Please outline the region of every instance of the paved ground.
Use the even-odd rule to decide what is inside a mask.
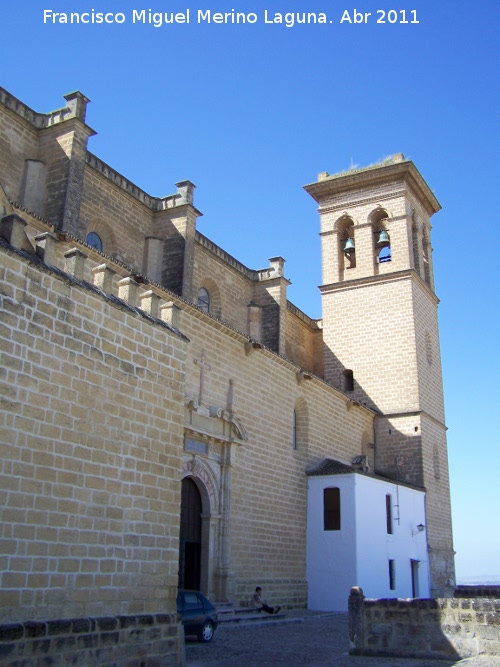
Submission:
[[[500,659],[482,659],[478,658],[458,661],[417,659],[385,658],[370,658],[349,656],[347,615],[315,615],[294,618],[290,612],[284,620],[233,625],[223,624],[219,627],[212,642],[207,645],[188,640],[186,644],[186,667],[265,667],[269,665],[292,667],[473,667],[500,667]]]

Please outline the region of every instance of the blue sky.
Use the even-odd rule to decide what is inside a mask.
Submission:
[[[203,213],[198,229],[252,269],[267,266],[269,257],[280,255],[287,259],[286,274],[292,281],[288,298],[312,317],[321,317],[319,223],[315,202],[301,189],[322,171],[334,173],[354,165],[365,166],[398,151],[414,161],[444,208],[432,219],[436,291],[441,300],[439,309],[458,579],[500,574],[500,532],[494,528],[500,511],[498,456],[500,437],[496,416],[499,402],[498,289],[500,230],[498,219],[498,5],[494,0],[446,2],[423,0],[360,0],[351,4],[333,0],[148,0],[26,0],[1,4],[0,85],[37,111],[47,112],[64,105],[63,95],[78,89],[91,99],[86,120],[98,133],[89,143],[90,150],[155,197],[175,192],[174,183],[188,178],[196,184],[195,203]],[[93,25],[43,24],[43,9],[59,12],[122,12],[127,19],[122,24]],[[160,27],[132,23],[132,11],[183,12],[191,9],[191,22]],[[264,13],[309,12],[326,13],[327,24],[287,26],[264,22]],[[197,24],[197,11],[256,13],[256,24]],[[339,23],[346,10],[352,12],[372,12],[367,23]],[[405,17],[420,23],[388,23]]]

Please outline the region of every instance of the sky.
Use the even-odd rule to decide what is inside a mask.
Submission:
[[[413,160],[443,207],[433,218],[432,246],[441,335],[457,580],[500,578],[500,533],[499,436],[499,289],[498,137],[499,79],[498,35],[499,7],[496,1],[364,0],[111,0],[21,0],[1,4],[0,85],[39,113],[64,107],[64,95],[78,89],[90,99],[86,121],[98,134],[89,140],[89,150],[151,195],[160,197],[176,192],[175,183],[188,179],[196,184],[195,206],[203,212],[197,229],[252,269],[265,268],[270,257],[285,257],[290,300],[312,317],[321,317],[319,219],[315,203],[302,187],[316,180],[319,172],[337,173],[355,166],[368,166],[398,151]],[[84,13],[106,14],[111,23],[61,23],[62,13]],[[285,13],[299,18],[311,11],[326,23],[286,25]],[[156,27],[147,21],[154,14],[177,14],[177,22]],[[231,23],[231,11],[246,14],[247,23]],[[229,12],[228,23],[217,23],[217,13]],[[132,20],[144,11],[146,22]],[[179,22],[189,9],[190,22]]]

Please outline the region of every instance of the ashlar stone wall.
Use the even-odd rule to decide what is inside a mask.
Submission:
[[[223,505],[211,507],[212,521],[224,521],[221,539],[227,546],[224,554],[214,545],[215,568],[222,557],[227,559],[231,582],[230,599],[237,604],[247,604],[256,585],[264,586],[267,596],[290,608],[306,606],[307,586],[305,577],[307,484],[306,470],[326,457],[333,456],[348,461],[363,453],[363,442],[373,442],[373,413],[354,403],[347,397],[314,376],[302,376],[298,366],[265,348],[247,347],[248,339],[195,309],[185,305],[180,311],[180,327],[190,340],[186,364],[186,397],[201,404],[198,414],[193,411],[190,436],[206,443],[206,453],[185,452],[186,460],[193,461],[211,471],[213,480],[221,475],[228,480],[223,492]],[[196,420],[202,409],[228,409],[228,395],[231,386],[231,407],[245,429],[246,440],[238,444],[219,446],[217,438],[208,436],[208,421],[196,431]],[[294,408],[301,406],[305,432],[294,445]],[[201,359],[204,363],[202,395],[200,402],[201,380]]]
[[[11,200],[17,201],[26,159],[37,157],[38,153],[38,134],[31,121],[30,110],[2,89],[0,89],[0,101],[5,105],[3,109],[4,113],[0,113],[0,180]]]
[[[62,630],[69,643],[89,641],[91,647],[127,653],[123,646],[157,622],[136,620],[145,615],[165,615],[160,630],[152,632],[170,657],[166,664],[178,664],[181,647],[175,600],[177,585],[181,455],[183,444],[183,395],[187,339],[162,322],[76,277],[69,252],[66,271],[43,263],[36,254],[22,250],[27,241],[14,229],[23,225],[14,217],[6,239],[0,239],[1,329],[0,486],[0,622],[13,627],[1,636],[15,642],[6,653],[21,657],[30,637],[42,637],[51,655],[57,643],[52,636]],[[107,644],[101,633],[111,628],[117,632]],[[136,633],[121,631],[127,624],[136,628]],[[57,621],[57,632],[51,630],[50,621]],[[120,619],[100,624],[102,618]]]
[[[349,601],[349,630],[352,655],[370,655],[454,659],[470,658],[481,655],[500,656],[500,599],[493,597],[463,597],[432,599],[365,599],[361,588],[356,587],[351,590]]]

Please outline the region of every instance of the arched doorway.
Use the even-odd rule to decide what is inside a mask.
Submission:
[[[187,477],[182,480],[181,503],[180,541],[179,556],[179,588],[200,590],[201,574],[202,521],[202,498],[197,486],[192,478]]]

